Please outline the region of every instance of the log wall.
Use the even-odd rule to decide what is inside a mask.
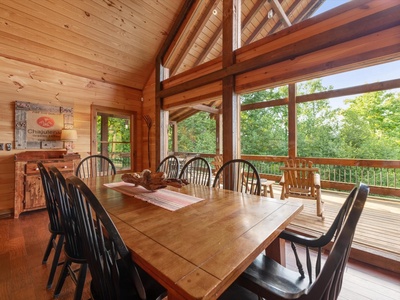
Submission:
[[[90,113],[92,104],[102,106],[137,111],[139,120],[142,125],[142,91],[118,85],[105,83],[40,67],[30,64],[0,57],[0,143],[12,143],[12,151],[0,150],[0,214],[8,213],[12,211],[14,203],[14,155],[25,150],[14,150],[14,125],[15,121],[14,112],[15,100],[48,105],[74,107],[74,126],[78,133],[78,140],[74,142],[74,151],[80,153],[82,157],[87,156],[90,151]],[[136,150],[136,164],[138,168],[142,168],[142,147],[138,146]],[[138,136],[137,143],[142,139]],[[141,135],[141,129],[137,134]]]

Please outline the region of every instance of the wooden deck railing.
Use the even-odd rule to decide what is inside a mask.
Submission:
[[[371,189],[370,193],[378,195],[394,197],[400,197],[400,160],[375,160],[353,159],[331,158],[300,158],[312,161],[314,165],[319,168],[319,172],[321,176],[321,184],[323,189],[350,190],[357,182],[361,181],[369,185]],[[242,155],[242,158],[251,161],[256,167],[259,172],[261,177],[279,182],[283,172],[279,169],[288,158],[279,156]],[[216,154],[199,154],[211,162]],[[178,155],[193,155],[193,153],[175,153]]]

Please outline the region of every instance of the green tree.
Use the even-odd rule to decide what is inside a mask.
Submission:
[[[297,104],[297,132],[298,156],[305,157],[336,157],[338,150],[338,138],[339,124],[337,116],[338,114],[338,109],[334,110],[330,105],[328,99],[308,102]],[[331,90],[333,86],[324,87],[320,79],[316,80],[313,80],[298,84],[297,89],[298,95],[303,95],[316,93]]]
[[[378,91],[361,95],[352,99],[348,99],[344,102],[348,104],[348,108],[342,110],[341,114],[343,118],[340,134],[341,141],[343,146],[342,149],[341,157],[372,159],[400,159],[400,131],[399,127],[400,121],[400,93],[396,93],[385,91]]]
[[[288,113],[287,106],[276,106],[274,107],[243,111],[241,113],[241,154],[266,155],[287,155],[288,144],[287,123],[287,119]],[[279,99],[287,97],[288,91],[287,86],[261,91],[241,96],[241,104],[249,104]]]
[[[178,124],[178,150],[181,152],[206,153],[216,153],[216,125],[215,120],[211,118],[209,113],[204,112],[200,112],[186,119]]]

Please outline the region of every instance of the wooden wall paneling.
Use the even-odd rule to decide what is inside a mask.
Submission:
[[[0,162],[1,166],[0,173],[0,213],[13,211],[14,202],[14,154],[23,151],[14,149],[14,106],[16,100],[32,102],[37,104],[73,107],[74,111],[74,126],[78,132],[78,140],[74,142],[74,151],[86,156],[90,151],[90,105],[93,104],[122,109],[137,110],[142,111],[142,92],[136,89],[80,77],[30,64],[0,57],[0,92],[2,96],[0,102],[2,109],[0,113],[0,143],[12,143],[13,147],[12,151],[0,151]],[[137,143],[142,143],[141,130],[138,130]]]

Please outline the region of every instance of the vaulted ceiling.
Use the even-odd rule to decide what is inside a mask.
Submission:
[[[180,12],[185,5],[185,0],[152,1],[144,0],[84,0],[80,1],[70,0],[54,0],[50,1],[36,0],[1,0],[0,5],[0,55],[6,57],[89,78],[126,86],[142,90],[154,69],[156,57]],[[184,23],[186,27],[175,37],[173,50],[169,51],[164,63],[172,75],[185,71],[195,66],[221,56],[222,18],[222,0],[213,1],[199,0],[186,2],[192,5]],[[242,28],[241,41],[243,46],[311,16],[313,12],[325,0],[243,0],[241,11]]]

